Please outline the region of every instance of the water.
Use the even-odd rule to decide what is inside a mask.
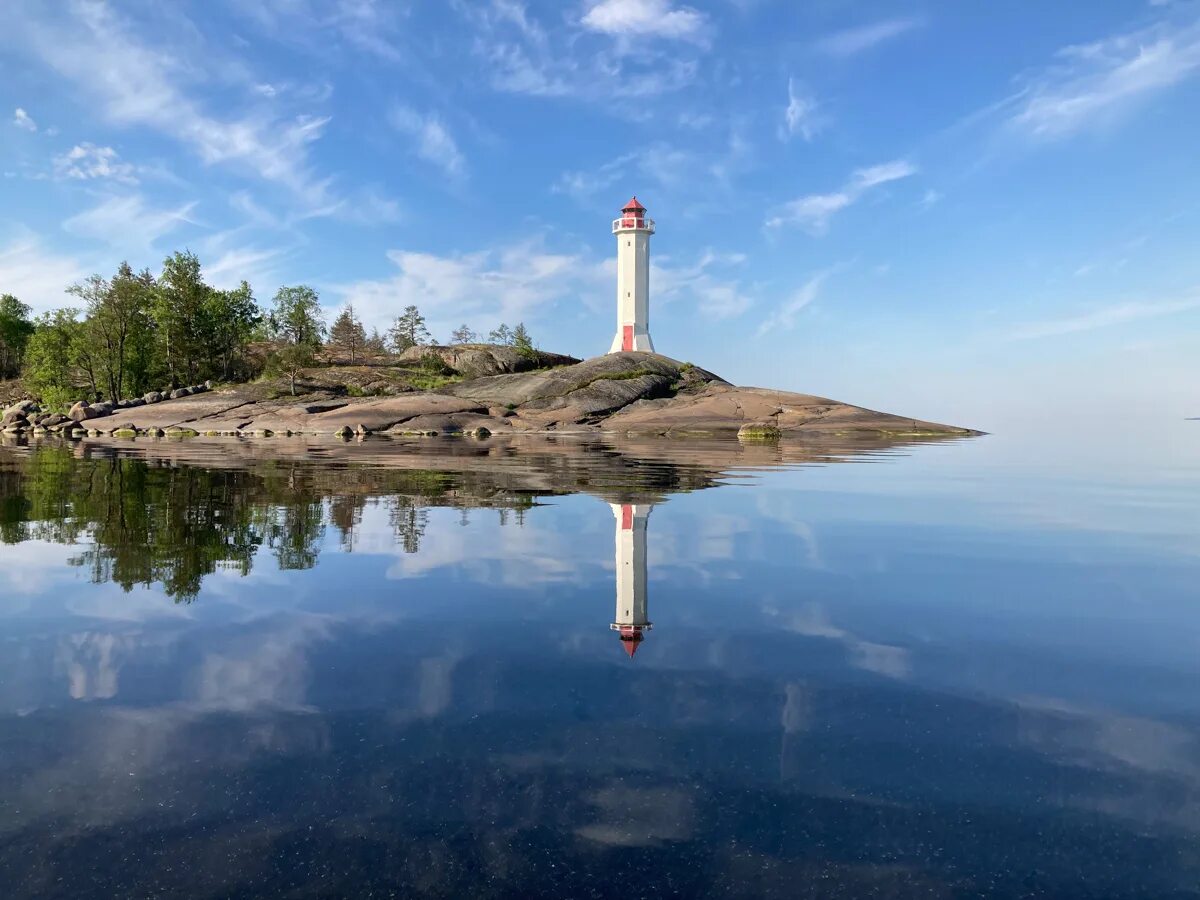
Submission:
[[[1200,423],[1179,423],[1163,433],[1085,441],[1043,435],[893,445],[849,442],[801,447],[650,441],[214,442],[0,447],[0,879],[6,897],[292,896],[571,897],[1200,897]]]

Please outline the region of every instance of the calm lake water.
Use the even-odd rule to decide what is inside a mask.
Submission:
[[[926,897],[1200,897],[1200,422],[1178,422],[1159,433],[1080,439],[994,437],[903,445],[740,446],[736,442],[426,441],[133,442],[116,451],[97,445],[0,446],[0,884],[3,897]]]

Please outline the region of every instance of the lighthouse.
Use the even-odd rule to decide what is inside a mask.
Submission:
[[[654,221],[646,217],[646,210],[635,195],[622,209],[620,217],[612,221],[612,231],[617,240],[617,332],[609,352],[636,351],[655,352],[649,332],[649,238],[655,231]]]
[[[618,633],[624,650],[632,659],[646,632],[653,627],[648,618],[646,554],[646,527],[651,506],[635,504],[610,504],[616,519],[616,613],[610,628]]]

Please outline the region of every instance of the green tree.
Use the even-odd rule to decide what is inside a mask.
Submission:
[[[289,378],[291,394],[296,395],[296,380],[301,371],[314,364],[316,352],[326,331],[317,292],[310,287],[302,285],[293,287],[281,286],[274,299],[274,307],[269,318],[269,326],[274,346],[269,362],[272,370]]]
[[[367,337],[362,322],[356,317],[352,303],[348,305],[337,317],[330,330],[328,343],[331,350],[348,355],[352,365],[355,361],[357,356],[361,355],[367,342]]]
[[[228,381],[238,377],[249,377],[249,372],[246,359],[246,348],[264,320],[249,284],[243,280],[238,288],[226,291],[210,290],[207,302],[206,318],[209,323],[212,340],[208,370],[212,374],[218,374],[221,379]]]
[[[127,387],[144,388],[148,369],[148,352],[153,330],[150,323],[151,311],[155,299],[154,282],[148,271],[136,276],[126,261],[121,266],[111,282],[95,275],[69,288],[68,292],[80,298],[85,303],[86,317],[83,327],[80,362],[87,361],[93,371],[92,380],[115,403],[125,396]],[[141,379],[141,383],[131,384],[131,368]]]
[[[365,342],[364,350],[366,354],[376,356],[386,354],[387,350],[387,345],[384,337],[376,327]]]
[[[389,333],[392,344],[396,351],[402,353],[412,347],[424,343],[429,343],[431,338],[426,326],[426,321],[415,305],[409,305],[395,321]]]
[[[527,330],[523,322],[520,322],[512,332],[511,344],[522,356],[533,358],[537,356],[537,351]]]
[[[16,376],[19,372],[25,348],[35,329],[30,317],[31,309],[11,294],[2,294],[0,298],[0,378]]]
[[[213,344],[210,329],[210,295],[213,289],[204,282],[198,257],[189,250],[175,253],[164,261],[154,308],[154,319],[158,329],[164,368],[173,385],[185,381],[190,384],[198,379],[207,350]]]
[[[478,338],[477,334],[464,323],[458,328],[451,332],[451,336],[452,342],[456,344],[467,344],[476,342]]]
[[[505,323],[501,323],[497,328],[490,332],[488,338],[490,343],[502,345],[511,345],[513,337],[513,332]]]
[[[78,357],[83,340],[83,324],[77,319],[78,311],[73,309],[60,309],[39,317],[35,323],[35,329],[25,348],[24,374],[28,385],[47,405],[61,407],[79,398],[81,377]]]

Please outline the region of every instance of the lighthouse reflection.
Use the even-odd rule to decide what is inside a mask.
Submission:
[[[616,578],[616,604],[614,620],[610,628],[618,633],[623,647],[631,659],[652,626],[648,616],[646,553],[647,520],[652,507],[648,504],[627,504],[610,504],[616,520],[615,543]]]

